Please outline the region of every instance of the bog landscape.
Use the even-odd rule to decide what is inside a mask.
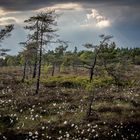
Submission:
[[[21,16],[22,6],[18,3],[8,6],[11,4],[10,0],[6,7],[1,1],[0,6],[2,8],[0,22],[0,140],[140,140],[140,47],[132,46],[120,46],[116,40],[114,42],[115,33],[106,31],[102,28],[110,28],[111,22],[97,10],[93,9],[87,15],[87,19],[93,18],[95,26],[87,24],[79,26],[89,33],[92,28],[99,28],[100,32],[94,31],[97,38],[96,43],[90,43],[83,38],[79,39],[85,42],[76,46],[71,44],[71,37],[76,38],[76,28],[70,36],[70,40],[61,38],[59,30],[64,27],[65,28],[69,15],[64,13],[66,19],[61,21],[64,24],[59,26],[59,18],[63,17],[62,11],[70,14],[72,9],[81,12],[85,8],[78,4],[71,3],[63,4],[53,4],[52,9],[42,7],[36,8],[35,13],[28,16],[23,20],[21,27],[27,35],[16,44],[20,48],[18,52],[10,41],[19,27],[13,21],[11,17],[4,17],[10,14]],[[23,5],[26,10],[33,7],[26,7],[26,3],[30,6],[31,3],[25,2]],[[130,3],[120,4],[119,2],[115,3],[122,6]],[[120,40],[125,41],[120,36]],[[74,30],[70,28],[69,30]]]

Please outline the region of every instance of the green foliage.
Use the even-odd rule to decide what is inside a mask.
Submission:
[[[95,77],[93,81],[90,83],[88,78],[86,77],[80,77],[72,76],[66,77],[58,76],[56,77],[50,77],[47,79],[42,79],[42,83],[43,83],[47,86],[59,86],[71,88],[83,88],[89,91],[90,91],[97,87],[97,88],[100,87],[104,87],[109,85],[113,83],[113,81],[111,77],[106,77],[100,78],[102,77]]]
[[[16,66],[20,64],[21,62],[21,60],[19,56],[8,56],[10,55],[6,56],[5,60],[5,64],[8,66]]]
[[[59,76],[55,77],[50,77],[47,79],[43,79],[42,82],[48,86],[48,85],[51,86],[63,86],[66,87],[64,86],[69,87],[80,87],[85,85],[88,80],[85,76],[84,78],[82,77],[73,77],[75,76],[71,77],[66,77]]]
[[[87,61],[85,62],[90,61],[94,58],[94,55],[92,51],[85,51],[80,55],[80,59],[83,61]]]
[[[89,83],[86,84],[86,90],[91,91],[92,91],[96,88],[106,87],[112,84],[113,84],[113,79],[110,77],[106,77],[108,76],[104,77],[94,77],[93,81]]]
[[[63,73],[67,70],[64,69],[66,68],[64,64],[61,64],[60,68],[60,72]]]
[[[42,67],[42,71],[46,73],[47,73],[52,69],[52,65],[45,65]]]
[[[11,35],[10,32],[14,29],[14,25],[10,24],[12,25],[8,25],[4,27],[4,28],[0,30],[0,42],[4,40],[5,38],[10,36]]]
[[[6,38],[10,36],[11,35],[10,32],[14,29],[14,25],[10,24],[12,25],[8,25],[6,26],[2,29],[0,29],[0,43]],[[4,57],[7,56],[7,52],[11,51],[9,50],[11,49],[0,48],[0,57]],[[1,46],[0,45],[0,47],[1,47]],[[1,64],[0,63],[0,65],[1,65]]]

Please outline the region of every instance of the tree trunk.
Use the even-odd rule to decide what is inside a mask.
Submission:
[[[24,82],[26,76],[26,72],[27,62],[26,60],[24,64],[23,76],[21,81]]]
[[[102,92],[103,92],[103,88],[101,89],[102,88],[98,88],[93,90],[92,89],[90,96],[89,95],[89,100],[86,114],[86,119],[89,119],[91,115],[94,115],[93,117],[97,119],[98,118],[98,114],[95,113],[97,112],[92,112],[92,107],[93,103],[95,100],[95,96],[99,91]],[[94,113],[95,114],[93,114],[93,113]]]
[[[93,72],[94,68],[93,66],[90,70],[90,84],[92,82],[93,76]]]
[[[38,20],[37,23],[37,32],[36,39],[37,43],[36,41],[37,45],[35,57],[35,61],[34,66],[33,74],[32,78],[35,78],[36,77],[37,69],[37,64],[38,60],[37,62],[38,58],[37,59],[38,55],[38,46],[39,48],[38,44],[39,46],[38,41],[38,27],[39,29],[38,24]]]
[[[37,69],[37,57],[34,64],[34,67],[33,74],[32,78],[35,78],[36,77]]]
[[[94,69],[96,64],[97,58],[97,52],[96,52],[93,64],[90,69],[90,83],[92,81],[94,73]]]
[[[40,85],[40,81],[41,69],[42,55],[42,44],[40,47],[39,61],[38,70],[38,74],[36,88],[36,94],[38,94]]]
[[[92,95],[91,97],[90,95],[89,102],[86,114],[86,118],[90,118],[89,117],[91,114],[93,101],[94,100],[94,96]]]
[[[40,47],[39,58],[38,71],[38,75],[37,79],[36,90],[35,94],[38,94],[39,92],[40,83],[41,69],[42,56],[42,52],[43,38],[43,30],[41,33],[41,38]],[[39,42],[38,43],[39,45]]]
[[[54,76],[55,68],[55,64],[53,64],[52,70],[52,74],[50,75]]]
[[[32,66],[33,65],[29,64],[29,76],[32,75]]]

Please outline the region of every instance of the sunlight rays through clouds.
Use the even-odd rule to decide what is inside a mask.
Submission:
[[[100,14],[98,10],[94,9],[92,9],[90,14],[88,14],[86,15],[87,19],[86,20],[86,24],[81,25],[81,27],[88,27],[86,28],[90,27],[94,27],[95,25],[95,27],[104,28],[112,26],[111,25],[111,23],[109,19],[101,14]]]

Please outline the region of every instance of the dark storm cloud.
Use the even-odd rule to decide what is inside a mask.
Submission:
[[[66,3],[73,2],[83,4],[81,5],[85,6],[89,4],[95,4],[110,5],[108,6],[115,5],[123,5],[136,7],[140,6],[140,1],[138,0],[0,0],[0,7],[1,7],[6,10],[8,10],[17,11],[32,10],[48,6],[53,6],[51,5],[62,3]]]

